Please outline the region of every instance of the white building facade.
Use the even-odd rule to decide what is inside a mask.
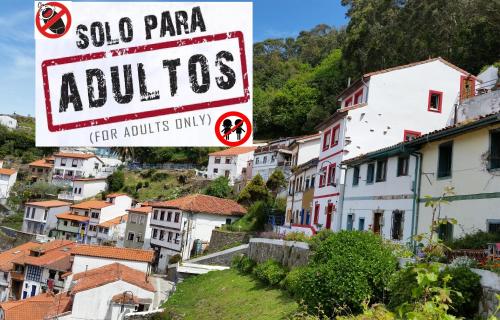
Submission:
[[[62,200],[77,201],[81,201],[85,199],[93,197],[107,189],[107,185],[106,178],[75,178],[70,186],[71,190],[64,192],[59,193],[58,198]]]
[[[22,231],[29,233],[49,235],[50,231],[57,228],[57,219],[56,215],[65,212],[69,211],[71,203],[55,200],[49,200],[51,201],[29,202],[25,204],[25,212],[23,222]]]
[[[16,181],[17,177],[17,171],[13,169],[0,168],[0,199],[4,199],[8,198],[11,189],[14,185]]]
[[[247,162],[253,158],[255,147],[235,147],[209,154],[209,159],[207,169],[207,175],[209,179],[216,179],[217,177],[224,176],[228,178],[231,184],[233,184],[235,180],[239,179],[246,174]]]
[[[327,228],[340,231],[340,203],[341,186],[344,182],[344,172],[339,165],[345,160],[401,142],[411,140],[425,133],[444,127],[453,115],[454,107],[461,95],[466,95],[465,89],[474,86],[475,79],[466,72],[440,58],[436,58],[367,74],[340,94],[341,108],[316,128],[320,130],[321,138],[318,168],[319,177],[316,181],[314,200],[314,205],[319,207],[318,225],[312,226],[317,229]]]
[[[10,129],[16,129],[18,124],[16,119],[10,116],[6,115],[0,115],[0,125],[2,125]]]
[[[287,148],[292,140],[289,138],[286,139],[281,139],[270,142],[264,146],[260,146],[255,149],[252,165],[252,178],[258,174],[266,181],[275,170],[281,170],[287,178],[290,175],[291,151]]]
[[[54,184],[63,185],[70,185],[75,178],[98,178],[102,177],[103,161],[93,154],[91,153],[78,153],[61,152],[54,154],[54,164],[52,180]]]

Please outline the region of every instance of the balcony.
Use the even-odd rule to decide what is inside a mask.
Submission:
[[[173,238],[171,242],[166,241],[168,240],[167,235],[164,236],[166,237],[162,240],[151,238],[150,242],[153,246],[154,245],[170,249],[171,250],[178,251],[178,253],[181,249],[181,242],[179,239],[177,244]]]
[[[179,219],[179,222],[174,222],[173,218],[172,217],[172,221],[162,220],[151,218],[150,224],[153,225],[179,230],[181,229],[181,219]]]

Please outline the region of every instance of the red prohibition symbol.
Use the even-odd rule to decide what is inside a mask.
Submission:
[[[216,136],[220,142],[228,146],[233,147],[239,146],[245,143],[251,137],[252,131],[252,125],[248,117],[242,113],[233,111],[222,114],[218,119],[215,124],[215,132]],[[229,117],[235,117],[239,118],[233,124]],[[230,140],[233,136],[237,137],[232,141]],[[241,133],[245,133],[241,138]]]
[[[72,20],[71,15],[67,7],[62,4],[58,2],[49,2],[44,4],[39,4],[39,6],[35,19],[36,26],[39,32],[44,36],[48,38],[53,39],[59,38],[65,35],[70,29]],[[66,24],[64,21],[63,17],[66,17]]]

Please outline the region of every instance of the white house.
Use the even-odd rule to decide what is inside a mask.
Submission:
[[[173,200],[162,202],[151,203],[153,212],[150,224],[152,228],[151,243],[151,247],[157,252],[156,256],[155,267],[161,271],[165,271],[170,257],[179,253],[184,259],[188,259],[192,253],[197,254],[201,253],[202,245],[206,245],[210,241],[212,230],[225,224],[230,224],[238,219],[246,213],[246,209],[234,201],[200,194],[195,194]]]
[[[90,200],[75,204],[70,207],[71,211],[55,215],[58,219],[57,226],[57,238],[62,239],[71,239],[79,242],[95,244],[110,240],[104,237],[108,234],[109,230],[103,230],[101,224],[126,214],[126,210],[132,206],[132,199],[126,194],[115,193],[107,195],[106,200]]]
[[[291,163],[292,167],[299,166],[313,159],[318,157],[320,150],[320,134],[312,134],[314,135],[309,135],[298,137],[293,140],[289,146],[289,148],[292,152]]]
[[[25,212],[22,229],[23,232],[49,235],[50,231],[57,227],[57,219],[56,215],[68,211],[70,207],[71,203],[55,200],[31,202],[25,203]]]
[[[128,214],[124,214],[124,215],[116,217],[112,219],[103,222],[97,225],[97,243],[101,244],[102,243],[117,245],[119,243],[123,243],[124,236],[128,218]]]
[[[4,199],[8,198],[11,189],[14,185],[16,181],[17,177],[17,171],[13,169],[1,168],[0,169],[0,199]]]
[[[316,168],[318,163],[318,158],[314,158],[293,168],[293,173],[289,179],[286,210],[285,223],[279,232],[289,232],[299,228],[303,231],[307,230],[308,227],[312,231],[308,234],[313,233],[313,229],[309,227],[314,221],[311,219],[318,217],[313,215],[314,209],[312,206],[314,191],[315,180],[317,176]]]
[[[135,249],[106,246],[78,244],[73,247],[71,252],[73,259],[73,263],[71,272],[74,274],[98,268],[117,262],[130,268],[149,274],[151,270],[151,265],[154,259],[154,251],[150,250]],[[71,281],[66,281],[68,287]]]
[[[464,98],[474,95],[475,78],[463,70],[440,58],[436,58],[366,74],[340,94],[341,108],[317,127],[321,135],[319,161],[317,169],[320,178],[315,181],[314,206],[319,205],[318,224],[312,226],[317,229],[321,228],[340,229],[339,201],[344,174],[339,165],[345,160],[401,142],[411,140],[425,133],[444,127],[453,115],[454,105]]]
[[[10,116],[6,115],[0,115],[0,125],[2,125],[8,128],[12,129],[16,129],[17,127],[17,120],[14,118]]]
[[[121,320],[125,314],[140,311],[147,311],[159,307],[153,305],[156,290],[146,273],[129,267],[120,263],[115,263],[74,274],[71,278],[71,285],[69,289],[69,293],[73,298],[71,311],[58,316],[57,319],[63,320],[84,319],[98,319]]]
[[[207,170],[207,175],[210,180],[222,176],[229,178],[231,185],[237,179],[246,174],[245,170],[246,170],[248,160],[254,159],[253,158],[255,147],[236,147],[230,148],[221,151],[210,153]]]
[[[59,185],[69,185],[76,178],[103,178],[102,171],[104,163],[99,157],[91,153],[79,153],[59,152],[54,155],[54,164],[52,182]]]
[[[106,178],[74,178],[70,187],[72,189],[69,191],[59,193],[58,198],[62,200],[77,201],[81,201],[93,197],[107,189],[107,185]]]
[[[403,144],[396,145],[376,151],[348,160],[344,162],[346,172],[344,190],[341,194],[341,205],[339,209],[341,225],[340,230],[370,230],[386,239],[401,243],[410,243],[414,224],[415,200],[417,192],[416,185],[418,176],[417,163],[418,156],[405,149]]]
[[[272,141],[271,141],[265,145],[257,147],[254,151],[254,155],[252,163],[252,177],[258,174],[266,181],[275,170],[282,170],[286,177],[290,175],[290,171],[291,151],[287,148],[292,140],[291,138],[284,138]]]
[[[35,182],[40,181],[50,182],[53,174],[52,172],[54,164],[54,160],[52,157],[48,157],[34,161],[28,164],[31,177],[31,182]]]
[[[434,200],[442,198],[450,203],[441,205],[439,218],[452,218],[457,220],[457,224],[441,225],[438,233],[441,239],[456,238],[480,230],[492,232],[500,232],[500,173],[500,112],[481,117],[477,120],[468,122],[440,130],[413,141],[411,145],[419,148],[422,158],[419,207],[415,217],[418,222],[418,233],[428,232],[432,217],[432,209],[425,206],[425,196],[429,196]],[[454,193],[443,195],[446,187],[454,187]]]

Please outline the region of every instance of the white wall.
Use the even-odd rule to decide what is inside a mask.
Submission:
[[[0,174],[0,199],[4,198],[8,198],[10,190],[14,185],[16,181],[17,177],[17,172],[13,173],[15,174],[9,175]]]
[[[380,182],[375,181],[369,185],[366,181],[368,163],[374,163],[370,161],[365,162],[360,165],[359,184],[353,187],[353,178],[354,170],[351,166],[347,169],[343,197],[342,214],[336,222],[339,223],[341,218],[341,227],[338,229],[347,230],[347,225],[348,215],[353,215],[353,230],[358,230],[360,219],[364,219],[364,230],[368,230],[373,223],[373,211],[383,211],[383,226],[381,232],[382,236],[387,239],[391,239],[392,221],[392,214],[394,210],[404,211],[403,236],[401,243],[410,242],[414,200],[413,183],[415,179],[415,167],[416,161],[414,156],[409,156],[408,175],[404,176],[397,176],[398,156],[388,158],[387,166],[386,181]]]
[[[45,224],[44,228],[42,233],[48,233],[51,229],[55,229],[57,226],[57,219],[56,215],[70,210],[69,205],[65,206],[48,208],[26,205],[24,213],[24,217],[22,229],[23,232],[31,232],[38,233],[39,229],[35,230],[28,230],[28,223],[41,223]],[[48,211],[46,221],[44,218],[46,209]],[[34,218],[32,218],[32,211],[34,207],[35,213]],[[26,214],[29,210],[29,215]]]
[[[144,299],[149,299],[153,300],[154,296],[154,292],[148,291],[124,281],[117,281],[96,288],[80,292],[75,295],[71,314],[67,319],[99,319],[118,320],[118,318],[111,318],[112,305],[111,298],[115,295],[128,291],[132,292],[134,296]]]
[[[79,196],[81,200],[82,199],[93,197],[101,192],[106,190],[107,189],[107,185],[106,180],[95,180],[93,181],[74,181],[73,184],[73,195],[75,196]],[[80,191],[79,189],[81,188],[81,193],[77,193]],[[76,190],[77,192],[76,194],[75,192]]]
[[[117,262],[119,263],[146,273],[148,272],[148,262],[134,261],[116,259],[86,256],[74,255],[74,259],[72,269],[72,273],[74,274],[97,268]]]
[[[489,130],[500,128],[500,125],[496,125],[444,140],[430,143],[420,150],[423,154],[422,172],[427,173],[422,177],[421,190],[421,197],[428,195],[434,197],[440,197],[443,193],[446,186],[454,186],[455,198],[448,204],[443,204],[441,208],[441,218],[456,218],[459,224],[453,227],[453,236],[458,237],[479,230],[487,230],[488,220],[500,220],[499,210],[500,206],[500,176],[499,171],[487,171],[487,162],[482,159],[489,151]],[[438,150],[439,144],[453,140],[452,164],[452,174],[450,178],[437,178]],[[430,208],[425,206],[424,202],[419,203],[418,233],[428,232],[432,217],[432,212]]]
[[[79,171],[82,177],[96,176],[102,167],[102,162],[95,157],[89,158],[90,159],[72,158],[55,156],[54,167],[54,175],[58,169],[64,171],[72,171],[74,172]],[[61,163],[62,159],[66,160],[65,166],[62,166]],[[76,162],[76,167],[72,166],[74,159]],[[95,167],[96,163],[98,166],[97,170]]]
[[[4,115],[0,115],[0,124],[7,127],[12,129],[16,129],[17,127],[17,120],[9,116]]]
[[[208,178],[213,179],[225,175],[225,171],[228,170],[230,171],[229,177],[231,185],[234,181],[234,180],[240,177],[242,173],[243,168],[246,168],[247,164],[247,161],[253,159],[253,151],[233,156],[209,156],[209,160],[207,168],[207,174]],[[220,158],[221,160],[219,164],[214,163],[216,158]],[[226,158],[230,158],[230,163],[226,165]],[[218,172],[214,173],[214,168],[218,168]]]

